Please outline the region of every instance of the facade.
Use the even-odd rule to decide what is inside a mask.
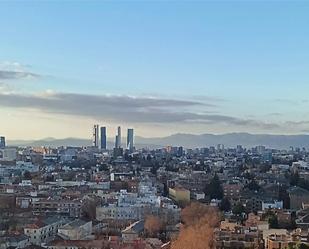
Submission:
[[[5,137],[4,136],[0,136],[0,149],[4,149],[6,146]]]
[[[93,146],[97,148],[99,147],[99,125],[95,124],[97,125],[94,125],[93,130]]]
[[[175,201],[178,202],[189,202],[190,200],[190,191],[186,189],[182,188],[177,187],[173,188],[169,188],[169,197]]]
[[[286,235],[282,234],[278,235],[277,234],[273,234],[273,235],[268,236],[266,243],[266,248],[271,249],[277,249],[288,248],[288,247],[292,240],[290,235]]]
[[[101,144],[101,148],[102,150],[106,150],[107,148],[107,140],[106,127],[101,127],[100,130]]]
[[[41,200],[32,203],[33,213],[36,214],[50,214],[55,215],[59,214],[60,215],[64,215],[70,217],[80,217],[82,212],[82,204],[80,201],[60,200],[62,201],[50,200]]]
[[[128,129],[127,132],[127,149],[131,152],[133,151],[134,147],[134,130],[132,129]]]
[[[19,249],[24,248],[30,245],[30,241],[29,237],[23,234],[20,234],[18,235],[13,234],[5,238],[5,242],[3,243],[0,242],[0,248],[14,248]]]
[[[275,201],[267,201],[269,202],[263,201],[262,204],[262,209],[263,211],[267,209],[283,209],[283,201],[279,201],[273,200]]]
[[[291,187],[288,191],[289,196],[290,200],[290,208],[296,210],[301,209],[303,205],[303,203],[308,203],[309,201],[309,191],[299,187]]]
[[[132,241],[137,240],[142,233],[143,233],[144,229],[144,222],[142,221],[137,221],[126,228],[120,233],[122,233],[122,237],[123,241]]]
[[[223,186],[224,196],[231,199],[238,199],[240,197],[240,193],[243,188],[243,185],[239,184],[240,183],[236,183],[232,182],[234,183],[229,183],[223,184]]]
[[[92,233],[92,221],[75,220],[63,226],[58,229],[58,235],[62,238],[68,240],[81,240],[86,239],[90,237]]]
[[[236,225],[236,227],[230,230],[231,229],[216,229],[214,233],[214,247],[217,249],[244,249],[248,248],[253,249],[260,249],[264,248],[264,245],[262,237],[262,233],[256,228],[252,228],[238,227]]]
[[[117,134],[115,140],[115,148],[121,148],[121,141],[122,143],[121,138],[121,129],[120,125],[117,129]]]
[[[65,220],[61,218],[54,216],[53,217],[49,217],[43,220],[39,220],[36,222],[32,224],[25,226],[24,230],[24,234],[28,236],[31,244],[40,246],[42,243],[46,243],[54,239],[57,233],[58,228],[60,228],[64,223],[65,225]]]
[[[3,148],[5,149],[0,149],[0,161],[15,161],[17,158],[17,152],[16,148]]]

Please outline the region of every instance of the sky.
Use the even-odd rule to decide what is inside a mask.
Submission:
[[[118,125],[135,128],[135,135],[147,137],[159,137],[177,133],[211,133],[218,134],[236,132],[279,134],[309,134],[309,1],[176,1],[0,1],[0,134],[10,139],[36,139],[48,137],[62,138],[69,137],[91,138],[92,125],[96,123],[107,127],[108,137],[114,136]]]

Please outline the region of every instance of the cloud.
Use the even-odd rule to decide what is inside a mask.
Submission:
[[[241,126],[251,126],[266,129],[277,128],[279,125],[260,122],[255,120],[245,119],[224,115],[215,115],[204,112],[202,113],[193,111],[196,107],[201,108],[210,108],[213,106],[196,101],[171,99],[139,97],[112,95],[93,95],[69,93],[62,93],[49,92],[42,94],[31,95],[15,94],[0,94],[0,106],[6,107],[39,110],[44,112],[60,114],[90,117],[96,119],[101,119],[126,122],[130,123],[190,123],[221,124]]]
[[[12,62],[6,61],[4,62],[0,62],[0,80],[9,80],[28,79],[32,79],[41,77],[41,75],[28,71],[28,70],[30,66],[29,65],[25,65],[18,62]]]
[[[278,112],[274,112],[272,113],[268,113],[267,116],[273,116],[278,117],[283,115],[283,114]]]
[[[8,84],[4,83],[5,82],[0,82],[0,92],[3,93],[8,93],[11,89]]]
[[[309,101],[308,99],[285,99],[279,98],[281,99],[274,99],[275,102],[282,104],[297,105],[303,104],[307,104]]]
[[[39,78],[40,76],[39,74],[31,73],[31,72],[13,71],[0,70],[0,80],[6,80],[23,79],[32,79]]]

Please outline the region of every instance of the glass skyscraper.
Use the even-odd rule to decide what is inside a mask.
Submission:
[[[100,129],[101,145],[101,149],[102,149],[106,150],[107,148],[107,140],[106,131],[106,127],[101,127]]]
[[[127,132],[127,149],[131,152],[133,151],[134,147],[134,130],[132,129],[128,129]]]

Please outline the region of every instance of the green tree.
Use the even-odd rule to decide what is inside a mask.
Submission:
[[[303,243],[301,243],[297,245],[297,249],[309,249],[309,246]]]
[[[223,189],[221,185],[221,183],[217,174],[214,175],[214,176],[208,185],[207,185],[205,190],[205,194],[210,196],[211,199],[220,199],[220,201],[223,197]]]
[[[238,215],[240,215],[245,212],[245,209],[243,205],[239,202],[232,208],[232,210],[233,214]]]
[[[250,182],[246,187],[250,190],[255,191],[259,191],[260,187],[256,181],[255,180],[251,180]]]
[[[23,177],[27,180],[31,180],[32,178],[31,173],[29,171],[25,171],[23,176],[25,176]]]
[[[228,198],[224,197],[226,198],[223,198],[220,204],[220,210],[223,211],[227,212],[231,210],[231,204]]]
[[[278,228],[278,219],[276,215],[271,215],[268,219],[269,227],[272,228]]]
[[[295,186],[297,186],[299,181],[299,176],[298,172],[294,172],[296,173],[291,173],[290,178],[290,185]]]

